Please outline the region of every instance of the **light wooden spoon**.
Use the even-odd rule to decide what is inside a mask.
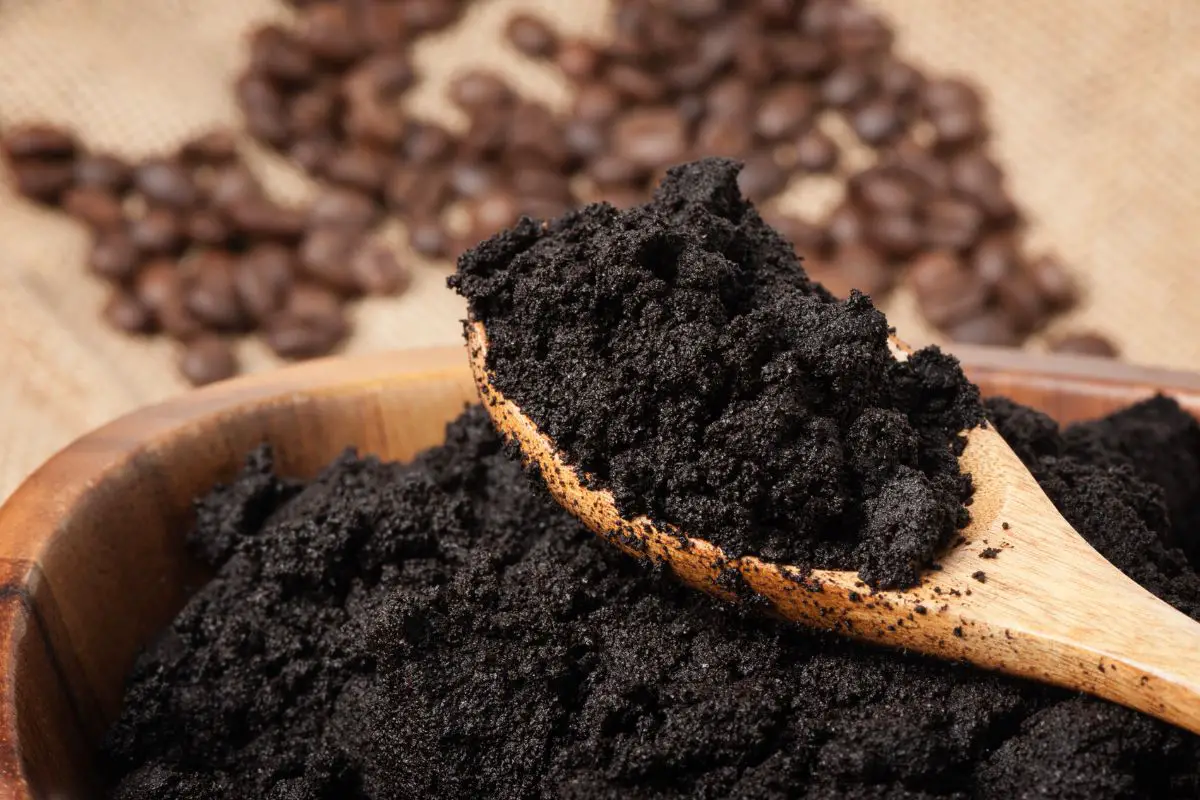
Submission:
[[[550,439],[493,385],[486,368],[487,338],[483,324],[474,321],[466,327],[469,358],[479,395],[499,431],[517,443],[526,459],[537,465],[554,499],[596,533],[632,556],[663,561],[688,585],[725,599],[738,599],[722,575],[735,569],[750,591],[767,599],[781,617],[855,638],[955,660],[1096,695],[1200,733],[1200,625],[1148,592],[1103,558],[1065,520],[1002,437],[991,426],[968,429],[960,467],[973,478],[975,489],[970,525],[961,532],[964,542],[949,549],[913,589],[873,592],[851,571],[807,570],[748,557],[730,558],[709,541],[690,537],[671,526],[657,526],[644,516],[625,520],[617,510],[611,491],[587,488]]]

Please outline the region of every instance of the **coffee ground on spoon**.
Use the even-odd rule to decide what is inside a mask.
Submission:
[[[468,299],[471,318],[486,324],[493,380],[598,488],[610,488],[624,517],[642,515],[719,545],[731,556],[750,554],[802,566],[856,570],[872,586],[906,586],[967,521],[971,482],[958,468],[959,432],[981,423],[980,398],[952,358],[931,347],[898,364],[889,352],[887,320],[863,294],[840,301],[807,278],[790,245],[764,222],[738,189],[738,164],[727,159],[707,159],[670,170],[651,202],[622,212],[600,203],[546,225],[528,219],[465,254],[451,283]]]
[[[687,589],[660,571],[615,552],[530,486],[478,407],[448,427],[447,442],[403,466],[344,455],[308,484],[276,478],[269,451],[256,451],[239,479],[201,499],[191,542],[217,573],[137,662],[102,755],[110,798],[514,798],[1182,798],[1200,797],[1200,737],[1103,701],[954,664],[861,645],[774,621]],[[1197,528],[1171,525],[1168,509],[1195,509],[1200,499],[1194,480],[1200,428],[1170,400],[1158,399],[1061,435],[1049,418],[1003,400],[989,401],[988,414],[1073,525],[1123,572],[1194,618],[1200,618],[1200,572],[1174,544],[1195,551]],[[1186,473],[1194,479],[1157,486],[1146,479]]]

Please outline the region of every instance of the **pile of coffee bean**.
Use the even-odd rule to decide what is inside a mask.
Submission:
[[[70,132],[38,124],[9,129],[2,142],[19,192],[40,202],[58,205],[94,230],[91,270],[115,285],[104,316],[123,331],[160,331],[187,344],[180,364],[190,381],[202,383],[237,371],[228,336],[258,329],[279,355],[296,359],[330,351],[350,332],[342,303],[356,293],[395,293],[406,284],[405,270],[371,233],[385,213],[403,220],[411,249],[430,259],[450,258],[524,215],[546,219],[598,198],[622,207],[644,202],[667,167],[702,156],[725,155],[745,161],[740,187],[793,242],[811,275],[841,296],[858,287],[878,300],[906,280],[927,320],[953,341],[1016,345],[1077,302],[1079,293],[1069,270],[1053,255],[1029,253],[1021,240],[1025,221],[988,149],[988,128],[982,95],[964,81],[929,76],[892,52],[894,33],[883,19],[852,0],[612,0],[615,35],[606,42],[560,35],[548,22],[526,12],[512,16],[503,34],[520,54],[556,65],[573,87],[571,107],[561,114],[516,92],[501,75],[477,69],[459,74],[448,95],[467,120],[460,130],[415,117],[403,108],[404,95],[420,79],[409,57],[414,40],[456,22],[469,0],[287,0],[297,11],[293,23],[262,25],[248,36],[249,59],[233,90],[250,136],[288,158],[324,188],[306,210],[274,204],[238,157],[235,135],[222,131],[199,137],[172,154],[133,165],[109,155],[87,153]],[[810,175],[842,186],[844,197],[823,215],[808,219],[776,209],[775,198]],[[1109,356],[1116,350],[1103,336],[1084,332],[1052,340],[1051,349]]]

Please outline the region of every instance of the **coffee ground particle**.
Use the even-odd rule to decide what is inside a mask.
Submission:
[[[112,798],[562,798],[1193,798],[1200,795],[1200,738],[1114,704],[969,668],[853,643],[796,628],[712,600],[605,546],[552,503],[532,492],[478,407],[449,427],[446,444],[403,466],[345,455],[306,486],[272,477],[270,454],[259,450],[240,479],[202,499],[191,544],[218,572],[138,660],[101,759]],[[1189,483],[1151,484],[1149,474],[1175,476],[1197,458],[1197,424],[1168,400],[1155,400],[1061,434],[1045,416],[1004,401],[989,401],[987,412],[1070,522],[1123,572],[1194,618],[1200,618],[1200,576],[1180,550],[1197,548],[1197,529],[1170,524],[1169,508],[1194,508],[1200,496],[1175,494]],[[1134,429],[1153,463],[1127,457],[1127,435]]]
[[[1000,552],[999,548],[988,547],[979,552],[979,558],[986,559],[996,559]]]
[[[468,299],[471,319],[485,323],[489,341],[488,365],[497,387],[520,407],[598,487],[612,489],[619,509],[627,519],[641,514],[718,545],[734,556],[749,554],[796,565],[857,570],[866,582],[879,588],[912,585],[922,567],[967,523],[971,482],[958,470],[959,432],[982,422],[980,399],[954,359],[930,347],[899,363],[888,352],[888,322],[863,294],[840,302],[808,279],[790,247],[738,192],[738,164],[714,157],[670,170],[649,204],[623,211],[598,203],[546,225],[528,219],[463,255],[451,283]]]

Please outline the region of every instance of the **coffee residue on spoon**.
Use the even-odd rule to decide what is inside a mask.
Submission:
[[[123,800],[241,798],[687,798],[1192,798],[1200,795],[1200,737],[1103,701],[954,664],[861,645],[781,623],[699,594],[601,542],[555,504],[531,490],[517,463],[507,457],[483,410],[476,407],[449,427],[446,443],[401,466],[345,455],[308,484],[276,478],[269,453],[257,452],[239,479],[202,499],[191,543],[217,573],[138,660],[101,758],[110,797]],[[1194,618],[1200,618],[1200,574],[1183,553],[1196,551],[1196,528],[1171,525],[1170,512],[1200,508],[1195,481],[1148,481],[1195,471],[1199,426],[1169,400],[1156,400],[1061,435],[1049,418],[1010,403],[990,400],[987,413],[1075,528],[1126,574]]]
[[[545,225],[527,220],[464,254],[450,283],[468,299],[471,318],[486,325],[492,381],[552,440],[595,488],[610,488],[624,517],[642,515],[718,545],[733,557],[748,554],[787,564],[855,570],[873,587],[906,587],[966,522],[972,482],[959,471],[960,432],[982,423],[980,398],[953,358],[929,347],[900,364],[889,353],[887,321],[866,296],[856,293],[842,302],[808,279],[788,242],[767,225],[738,191],[738,164],[726,159],[707,159],[670,170],[650,203],[624,211],[600,203]]]

